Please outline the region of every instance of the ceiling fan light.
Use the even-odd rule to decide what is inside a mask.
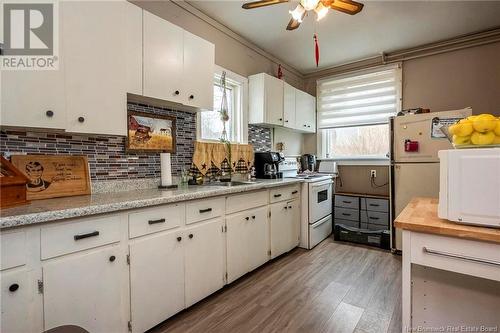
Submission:
[[[301,0],[300,3],[303,7],[307,11],[315,9],[320,1],[318,0]]]
[[[319,21],[323,18],[325,17],[328,12],[328,7],[324,6],[320,1],[317,6],[314,10],[317,16],[317,21]]]
[[[296,8],[292,11],[289,11],[289,12],[294,20],[298,21],[300,23],[302,22],[302,18],[303,18],[306,11],[304,7],[300,4],[298,4]]]

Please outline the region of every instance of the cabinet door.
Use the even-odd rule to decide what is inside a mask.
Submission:
[[[315,133],[315,126],[316,118],[316,105],[314,97],[302,91],[298,90],[296,92],[296,121],[297,129],[307,132]]]
[[[247,249],[248,245],[247,236],[248,225],[250,217],[248,210],[243,212],[226,217],[226,221],[227,231],[226,235],[227,239],[226,243],[227,245],[227,264],[228,282],[231,282],[235,280],[248,272],[248,256]]]
[[[186,229],[185,235],[187,236],[185,246],[185,289],[186,307],[188,307],[223,287],[225,271],[223,257],[224,240],[222,231],[223,223],[223,219],[215,219]]]
[[[0,74],[1,79],[0,108],[0,125],[5,126],[14,126],[40,128],[64,129],[66,126],[66,113],[64,79],[64,57],[60,55],[59,60],[59,70],[27,71],[2,71]]]
[[[271,248],[271,258],[275,258],[289,250],[290,240],[292,236],[291,224],[289,220],[288,207],[289,206],[287,202],[278,202],[270,206],[271,211],[270,226]]]
[[[37,286],[37,279],[32,271],[21,269],[0,273],[0,283],[1,287],[0,300],[1,317],[0,322],[0,332],[14,333],[37,332],[43,331],[42,322],[42,307],[37,307],[38,302],[41,297],[38,293]]]
[[[214,75],[215,53],[215,45],[201,38],[184,30],[184,54],[183,73],[182,77],[183,83],[182,94],[182,102],[183,104],[199,108],[213,110]]]
[[[288,203],[288,212],[290,224],[291,235],[289,244],[288,251],[298,246],[300,239],[300,200],[294,200],[289,202]]]
[[[250,219],[247,224],[246,236],[247,238],[248,272],[260,266],[269,260],[269,237],[268,214],[268,207],[266,206],[256,209],[250,210]]]
[[[290,128],[296,128],[296,88],[284,82],[284,126]]]
[[[46,263],[43,267],[44,295],[44,311],[45,331],[63,325],[77,325],[90,332],[96,333],[119,332],[127,332],[127,307],[128,299],[126,291],[128,277],[125,256],[117,245],[116,245],[72,255],[64,256]]]
[[[144,67],[143,69],[144,95],[155,98],[167,100],[180,103],[183,102],[181,96],[185,96],[185,92],[182,91],[183,65],[183,31],[180,27],[176,26],[165,20],[146,11],[143,11],[143,20],[144,28],[143,33],[144,43],[143,48],[144,56],[143,63]]]
[[[127,71],[128,62],[127,55],[128,48],[127,33],[129,24],[140,30],[141,23],[138,16],[128,15],[131,5],[125,1],[76,1],[76,2],[61,2],[62,21],[65,28],[62,32],[63,46],[63,52],[65,59],[65,79],[67,115],[67,130],[71,132],[125,135],[127,126],[126,94],[129,83],[129,75]]]
[[[264,76],[265,101],[265,105],[266,123],[273,125],[284,125],[283,115],[284,109],[283,110],[284,96],[284,88],[283,81],[269,75]]]
[[[130,287],[132,332],[143,332],[160,323],[184,308],[184,254],[183,245],[187,240],[177,231],[170,231],[156,234],[136,240],[130,246]]]

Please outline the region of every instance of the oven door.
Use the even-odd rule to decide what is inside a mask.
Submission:
[[[309,184],[309,223],[312,224],[328,215],[332,214],[332,200],[333,180],[327,180],[319,182]]]

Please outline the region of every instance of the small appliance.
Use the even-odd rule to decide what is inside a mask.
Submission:
[[[283,153],[273,152],[256,152],[254,164],[256,173],[256,178],[265,179],[272,179],[283,178],[282,172],[280,172],[279,167],[280,163],[282,163],[284,159]]]
[[[301,156],[301,166],[302,172],[306,171],[307,170],[313,172],[311,171],[315,171],[316,167],[316,156],[312,154],[305,154]]]
[[[438,213],[438,217],[461,223],[500,228],[500,148],[480,148],[476,149],[456,149],[439,151],[440,165],[440,183]]]

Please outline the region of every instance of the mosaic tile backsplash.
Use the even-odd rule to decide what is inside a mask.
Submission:
[[[125,153],[125,137],[121,136],[93,135],[47,132],[33,132],[26,130],[2,130],[0,134],[0,153],[13,154],[17,153],[38,154],[57,154],[86,155],[89,160],[91,179],[95,181],[146,178],[153,178],[160,177],[160,159],[159,154]],[[172,154],[172,171],[174,175],[179,175],[183,167],[189,168],[194,150],[194,142],[196,138],[196,114],[194,113],[156,107],[142,104],[128,103],[128,110],[168,115],[176,117],[176,154]],[[271,150],[271,129],[249,125],[249,143],[253,144],[256,151]]]

